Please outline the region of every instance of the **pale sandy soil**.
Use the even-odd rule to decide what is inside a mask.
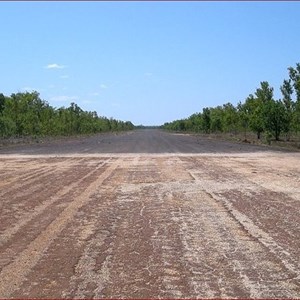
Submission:
[[[192,141],[187,146],[195,152],[159,153],[134,152],[130,153],[97,153],[93,150],[55,153],[4,151],[0,156],[0,298],[226,298],[300,298],[300,154],[252,148],[242,150],[228,147],[227,151],[204,151],[205,141],[200,141],[192,147]],[[166,144],[161,143],[163,148],[169,146],[177,139],[163,135]],[[185,147],[178,142],[174,147]],[[208,145],[209,150],[214,146]]]

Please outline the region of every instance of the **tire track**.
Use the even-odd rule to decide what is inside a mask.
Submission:
[[[255,205],[264,209],[264,205],[260,202],[267,202],[266,196],[268,192],[273,195],[272,200],[276,194],[270,187],[270,184],[261,183],[255,180],[253,176],[249,178],[242,177],[239,172],[237,175],[234,167],[235,163],[231,161],[230,168],[228,168],[228,161],[224,161],[218,159],[212,163],[210,167],[211,178],[205,181],[198,177],[197,174],[193,175],[201,186],[201,188],[211,194],[215,200],[220,202],[228,212],[234,220],[242,226],[247,233],[255,239],[271,253],[277,257],[279,261],[281,261],[285,268],[294,274],[293,276],[296,280],[300,280],[300,264],[299,257],[297,258],[287,250],[288,246],[285,244],[285,248],[279,245],[279,244],[274,237],[274,230],[270,230],[266,231],[262,228],[264,224],[262,215],[257,211],[258,218],[251,218],[251,206],[247,211],[247,215],[239,210],[233,202],[234,195],[234,191],[238,191],[239,197],[245,199],[245,206],[250,195],[242,195],[244,194],[255,193],[258,195],[254,198],[258,199],[260,195],[265,197]],[[280,218],[279,213],[287,212],[291,210],[290,214],[294,212],[291,205],[292,201],[286,195],[281,195],[281,198],[287,198],[280,202],[280,209],[277,208],[277,218]],[[220,173],[219,168],[224,168],[226,177],[221,179],[227,183],[227,187],[220,190],[217,184],[218,180],[214,180],[213,174]],[[284,217],[286,220],[290,216],[285,213]],[[249,204],[253,207],[253,203]],[[295,231],[299,233],[299,229]],[[294,205],[296,208],[298,205]]]
[[[40,163],[36,163],[29,168],[31,169],[28,172],[28,167],[26,167],[26,173],[21,175],[15,176],[15,172],[12,174],[16,177],[9,183],[13,185],[4,189],[0,190],[0,196],[4,198],[6,195],[13,194],[15,198],[19,196],[23,196],[32,194],[32,192],[27,192],[36,182],[48,177],[53,174],[57,173],[57,165],[60,165],[60,168],[65,167],[69,169],[73,167],[71,163],[72,161],[76,162],[76,160],[72,159],[67,159],[62,162],[53,164],[52,161],[45,164],[41,166]],[[77,160],[77,163],[80,163],[85,158],[81,158],[83,159]],[[13,161],[12,165],[18,164],[18,159],[17,162]],[[2,200],[1,207],[4,205],[5,201]],[[35,164],[39,165],[35,168]],[[12,200],[8,197],[9,201]]]
[[[108,250],[114,239],[114,229],[119,221],[119,216],[116,216],[117,208],[114,204],[114,198],[116,186],[107,185],[103,182],[87,203],[78,210],[74,217],[57,236],[54,243],[49,246],[42,257],[32,269],[26,280],[16,292],[10,296],[26,298],[34,294],[37,299],[47,298],[57,299],[61,298],[73,299],[78,292],[82,294],[81,298],[93,299],[95,293],[94,291],[100,283],[101,276],[98,275],[103,271],[99,268],[106,258],[108,254]],[[83,275],[87,276],[86,279],[87,285],[83,284],[85,280]],[[99,281],[95,280],[95,284],[93,279],[98,277]]]
[[[66,186],[62,189],[60,189],[56,195],[52,196],[49,200],[45,200],[41,205],[35,207],[33,211],[28,211],[30,212],[25,213],[19,221],[15,222],[14,225],[8,228],[0,234],[0,248],[2,248],[19,230],[36,217],[43,213],[48,207],[52,205],[77,187],[83,182],[87,179],[91,177],[102,167],[110,161],[108,160],[100,164],[93,170],[84,176],[80,178],[81,179],[71,184]]]
[[[233,207],[231,203],[225,198],[218,195],[214,195],[214,197],[222,201],[227,209],[235,220],[243,227],[246,232],[258,241],[267,248],[269,252],[273,254],[280,260],[287,270],[289,270],[293,275],[290,277],[296,280],[300,280],[300,269],[299,260],[294,259],[287,250],[282,247],[266,232],[262,229],[256,225],[254,223],[250,218]]]
[[[54,170],[51,171],[51,167],[50,166],[44,167],[46,168],[42,170],[40,166],[32,170],[26,170],[26,173],[15,178],[9,182],[9,184],[13,184],[9,187],[3,188],[0,192],[0,196],[3,197],[8,194],[11,193],[17,193],[20,188],[21,190],[21,194],[28,187],[30,187],[35,181],[39,180],[44,177],[45,177],[54,172]],[[15,171],[14,174],[15,176]],[[25,184],[23,183],[26,182]]]
[[[69,288],[64,290],[61,295],[65,298],[73,298],[77,299],[88,298],[99,298],[103,296],[103,290],[105,286],[110,280],[110,272],[112,256],[112,248],[114,244],[115,231],[120,221],[120,217],[118,213],[118,209],[113,201],[115,199],[106,194],[115,194],[116,187],[103,191],[100,190],[93,201],[92,207],[94,208],[93,219],[89,224],[90,229],[89,235],[91,236],[85,244],[82,252],[76,263],[73,267],[74,273],[69,279]],[[117,213],[119,217],[115,217]]]
[[[227,235],[224,241],[231,241],[230,245],[236,245],[237,253],[244,248],[243,255],[239,254],[241,257],[232,261],[236,270],[240,270],[240,277],[244,284],[248,286],[250,293],[250,297],[286,297],[295,298],[299,295],[297,291],[300,287],[295,283],[300,279],[299,264],[286,249],[282,248],[269,234],[254,223],[251,219],[234,207],[230,198],[231,193],[229,191],[227,197],[221,192],[218,179],[214,180],[213,176],[214,172],[219,172],[219,163],[217,159],[211,164],[209,173],[212,173],[209,177],[202,180],[198,173],[194,173],[193,171],[189,171],[195,179],[199,189],[204,191],[211,196],[211,201],[207,203],[207,207],[212,206],[212,210],[216,212],[222,208],[226,214],[217,218],[218,222],[221,221],[216,230],[224,224],[227,229],[228,234],[235,226],[228,227],[229,222],[240,228],[245,235],[256,243],[247,247],[248,242],[244,241],[241,243],[237,240],[238,234]],[[246,180],[234,175],[235,180],[240,180],[239,187],[235,187],[236,182],[233,181],[233,188],[227,182],[227,189],[241,189],[241,198],[245,186],[254,186]],[[232,180],[234,171],[226,170],[227,177],[220,178],[221,182],[224,181],[230,182]],[[260,261],[252,256],[255,251],[259,253]],[[268,278],[268,283],[264,287],[262,278]],[[247,268],[246,261],[252,262]],[[241,258],[246,255],[246,259]],[[224,253],[226,258],[229,256]],[[215,232],[213,235],[217,236]]]
[[[191,292],[189,282],[191,275],[190,269],[185,266],[184,256],[185,250],[182,243],[180,235],[180,230],[177,223],[169,217],[180,212],[180,208],[173,207],[169,207],[165,204],[170,200],[170,193],[168,193],[163,197],[158,197],[164,204],[165,208],[159,210],[165,212],[155,223],[155,230],[152,237],[157,253],[160,253],[162,266],[161,267],[161,284],[159,288],[159,293],[160,297],[175,298],[180,298],[191,295]]]
[[[224,206],[204,191],[199,188],[197,192],[188,184],[184,187],[185,193],[179,193],[173,188],[168,200],[179,206],[180,210],[170,210],[171,218],[180,230],[181,242],[183,246],[183,259],[186,269],[190,270],[189,281],[191,290],[188,296],[192,298],[230,298],[238,295],[242,298],[287,297],[296,298],[298,294],[297,280],[291,280],[294,274],[287,269],[270,253],[235,220]]]
[[[122,185],[117,197],[118,207],[117,212],[121,220],[117,228],[115,244],[112,249],[112,257],[110,263],[110,281],[103,288],[104,294],[95,295],[95,297],[136,298],[174,298],[188,295],[189,288],[187,283],[189,271],[185,269],[182,263],[182,250],[178,233],[177,224],[170,220],[170,213],[173,209],[166,200],[162,190],[163,186],[168,186],[170,178],[164,176],[161,167],[168,164],[160,158],[147,158],[143,157],[136,169],[131,167],[128,180]],[[172,164],[177,162],[171,158]],[[149,181],[151,175],[155,176]]]
[[[23,186],[14,190],[8,191],[2,199],[2,205],[1,209],[3,213],[2,220],[0,227],[0,233],[4,231],[8,227],[14,227],[23,217],[27,218],[27,215],[34,211],[46,200],[50,198],[66,186],[72,184],[74,180],[77,180],[76,175],[77,172],[74,172],[76,166],[69,165],[67,161],[62,161],[63,169],[51,166],[47,168],[48,172],[49,173],[29,181],[29,184],[25,181]],[[82,176],[90,170],[85,167],[84,172],[81,171]],[[17,160],[13,165],[18,164]],[[0,246],[1,244],[1,234],[0,236]],[[82,163],[80,159],[78,163]],[[44,166],[39,167],[44,169]],[[51,165],[51,159],[49,163]],[[33,163],[39,163],[38,161]]]
[[[18,289],[22,282],[26,279],[26,275],[30,272],[32,268],[39,260],[42,256],[44,252],[55,238],[72,219],[78,210],[80,208],[89,201],[91,196],[102,182],[111,175],[111,174],[118,166],[121,160],[117,160],[110,165],[83,193],[66,207],[57,217],[35,240],[31,242],[25,250],[18,255],[12,263],[3,268],[0,274],[0,298],[8,298],[14,291]]]
[[[274,231],[295,233],[299,232],[298,224],[288,224],[289,220],[280,227],[277,220],[268,221],[276,226],[273,232],[265,224],[265,213],[254,215],[255,210],[263,209],[266,203],[272,207],[273,217],[280,213],[295,217],[297,213],[291,214],[291,200],[268,190],[251,180],[255,175],[244,176],[244,170],[240,173],[234,169],[240,166],[234,162],[241,160],[263,161],[264,158],[230,157],[224,155],[208,156],[127,154],[113,155],[110,166],[98,177],[104,167],[94,161],[108,159],[108,155],[86,156],[76,166],[76,160],[68,172],[73,170],[76,181],[69,186],[65,178],[52,194],[57,200],[47,199],[36,207],[42,211],[31,218],[30,214],[24,214],[30,219],[8,238],[3,247],[15,242],[18,237],[23,238],[22,247],[11,256],[10,263],[5,266],[0,274],[0,297],[57,298],[256,298],[298,298],[300,294],[298,249],[296,243],[284,246],[277,241]],[[50,209],[48,223],[42,221]],[[272,175],[265,178],[275,178],[277,170],[272,170]],[[257,169],[262,173],[267,169],[258,165]],[[275,203],[267,197],[275,197]],[[96,165],[99,171],[92,170]],[[22,237],[23,231],[29,234]],[[256,207],[252,212],[251,205]]]
[[[94,237],[87,244],[78,262],[74,267],[75,273],[70,280],[71,291],[66,291],[63,293],[63,297],[82,298],[90,297],[97,298],[103,297],[103,291],[106,285],[111,282],[111,272],[113,269],[112,260],[113,262],[113,253],[115,250],[115,241],[114,237],[119,229],[122,223],[126,222],[127,217],[123,215],[124,211],[120,211],[121,206],[115,196],[117,193],[117,185],[114,184],[109,191],[105,191],[113,194],[115,197],[108,202],[102,200],[99,209],[98,216],[95,216],[93,224],[99,222],[96,227],[104,229],[97,230]],[[113,177],[123,176],[124,168],[133,170],[136,169],[140,159],[140,155],[138,155],[132,159],[125,159],[119,166],[118,171]],[[98,196],[97,194],[97,198],[101,197],[101,189]],[[102,221],[106,219],[106,222]],[[87,288],[93,286],[93,288]]]

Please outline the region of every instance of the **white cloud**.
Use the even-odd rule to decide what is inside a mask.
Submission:
[[[68,79],[69,77],[69,75],[61,75],[60,78],[63,79]]]
[[[144,72],[144,76],[149,77],[150,77],[154,74],[150,72],[146,72],[145,74]]]
[[[44,68],[49,69],[63,69],[67,66],[57,64],[55,63],[51,64],[49,64]]]
[[[108,86],[104,84],[100,84],[100,88],[103,89],[107,89],[108,87]]]
[[[61,95],[59,96],[55,96],[50,98],[50,101],[57,102],[69,102],[73,101],[78,100],[78,97],[76,96],[71,96]]]

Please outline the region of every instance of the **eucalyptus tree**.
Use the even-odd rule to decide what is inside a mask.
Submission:
[[[209,133],[210,131],[211,126],[211,122],[210,109],[208,108],[203,108],[202,115],[203,124],[202,127],[205,133]]]
[[[274,99],[270,100],[265,104],[263,108],[264,126],[266,131],[270,133],[274,136],[276,141],[278,141],[280,136],[281,132],[287,132],[288,130],[287,117],[284,104],[282,101],[278,100],[272,100]]]
[[[291,124],[292,122],[292,127],[294,131],[299,132],[300,130],[300,63],[297,63],[295,68],[291,67],[288,68],[290,80],[291,80],[293,88],[295,92],[296,96],[296,100],[293,113],[292,119]]]
[[[244,104],[243,105],[243,116],[244,122],[246,121],[249,126],[252,131],[256,133],[257,137],[259,140],[264,129],[264,125],[262,115],[263,104],[262,102],[259,98],[255,98],[253,94],[250,94],[246,99]]]
[[[4,109],[5,105],[5,97],[1,92],[0,95],[0,115],[1,115]]]
[[[291,79],[287,80],[284,80],[282,85],[280,88],[283,97],[282,100],[285,109],[286,119],[286,132],[287,136],[286,137],[288,141],[290,138],[290,131],[292,126],[293,116],[295,109],[295,102],[292,100],[293,88],[291,81]]]
[[[296,94],[296,101],[299,102],[300,102],[300,63],[297,63],[295,68],[291,67],[288,68],[290,80],[291,80]]]
[[[229,103],[224,104],[223,107],[223,125],[224,131],[225,131],[237,134],[238,126],[239,120],[238,122],[239,114],[238,116],[237,108],[232,104],[228,102]]]

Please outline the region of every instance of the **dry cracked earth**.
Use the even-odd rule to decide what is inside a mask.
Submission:
[[[102,135],[94,137],[26,146],[0,148],[0,298],[204,298],[300,298],[300,153],[279,151],[268,148],[217,141],[191,136],[176,135],[155,130],[146,130],[117,135]]]

